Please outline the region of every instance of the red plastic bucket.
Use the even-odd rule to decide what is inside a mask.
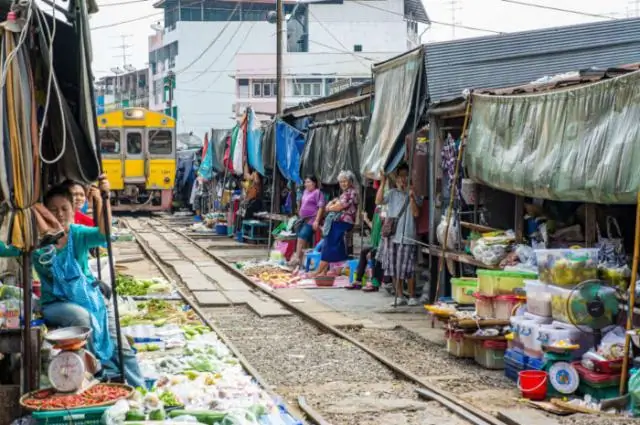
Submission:
[[[546,371],[528,370],[524,371],[519,371],[518,386],[524,398],[535,401],[541,401],[546,398],[548,383],[548,376]]]

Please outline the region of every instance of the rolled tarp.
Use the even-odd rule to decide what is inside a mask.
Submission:
[[[396,145],[409,118],[413,102],[419,72],[423,58],[423,48],[419,47],[401,56],[374,66],[375,96],[371,119],[362,152],[360,163],[361,174],[365,177],[376,179],[385,168],[393,153]]]
[[[640,174],[637,169],[640,162],[640,71],[580,87],[539,94],[512,96],[473,95],[472,118],[466,151],[465,162],[471,178],[491,187],[524,196],[554,200],[614,204],[634,204],[640,187]]]

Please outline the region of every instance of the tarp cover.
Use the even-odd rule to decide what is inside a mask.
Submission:
[[[369,178],[376,178],[385,167],[408,119],[413,103],[417,78],[423,58],[423,48],[418,48],[400,57],[383,63],[374,67],[375,89],[375,99],[370,123],[364,144],[360,170],[362,175]]]
[[[293,127],[281,121],[276,121],[276,157],[278,168],[283,176],[288,180],[295,182],[297,184],[301,184],[302,180],[300,176],[300,160],[305,144],[305,135]]]
[[[365,123],[365,117],[348,117],[311,124],[307,136],[307,142],[302,157],[302,164],[301,171],[302,175],[313,175],[319,178],[323,184],[336,184],[338,180],[338,175],[342,170],[355,171],[359,169],[359,163],[361,155],[363,135],[363,127]],[[356,178],[360,178],[359,173],[355,172]]]
[[[211,132],[210,149],[214,149],[213,155],[213,159],[212,166],[214,171],[218,172],[224,172],[224,167],[223,162],[227,139],[230,133],[229,130],[213,130],[213,128]]]
[[[640,72],[635,72],[617,78],[581,87],[544,94],[517,96],[499,96],[473,95],[472,120],[465,160],[471,178],[498,189],[526,196],[556,200],[604,203],[635,203],[636,194],[640,189],[640,175],[638,169],[640,155]]]
[[[248,163],[250,167],[256,170],[260,174],[264,176],[265,175],[265,171],[262,154],[262,131],[259,120],[256,119],[255,113],[251,108],[248,114],[247,133],[246,139]]]

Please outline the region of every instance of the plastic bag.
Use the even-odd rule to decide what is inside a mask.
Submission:
[[[506,256],[507,252],[508,245],[496,244],[488,245],[484,239],[479,239],[476,243],[472,250],[472,255],[478,260],[487,265],[495,265],[499,263]]]
[[[535,251],[530,247],[526,245],[518,245],[515,250],[516,253],[521,263],[531,266],[536,266],[536,260]]]
[[[633,374],[629,380],[628,385],[628,391],[630,398],[631,410],[634,417],[640,416],[640,369]]]
[[[625,331],[622,327],[617,326],[604,336],[596,352],[608,360],[616,360],[624,357]]]
[[[459,225],[452,219],[449,225],[447,241],[447,249],[451,250],[455,249],[459,242]],[[445,214],[441,218],[441,222],[437,225],[436,233],[439,244],[442,246],[444,245],[445,233],[447,230],[447,218]]]
[[[126,419],[126,415],[130,408],[129,403],[125,400],[120,400],[105,411],[102,418],[102,423],[106,425],[118,425],[123,423]]]

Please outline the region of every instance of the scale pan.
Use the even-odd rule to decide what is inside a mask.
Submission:
[[[45,337],[46,340],[57,345],[68,345],[84,341],[88,338],[91,333],[91,329],[87,327],[68,327],[64,328],[61,328],[46,334]]]

